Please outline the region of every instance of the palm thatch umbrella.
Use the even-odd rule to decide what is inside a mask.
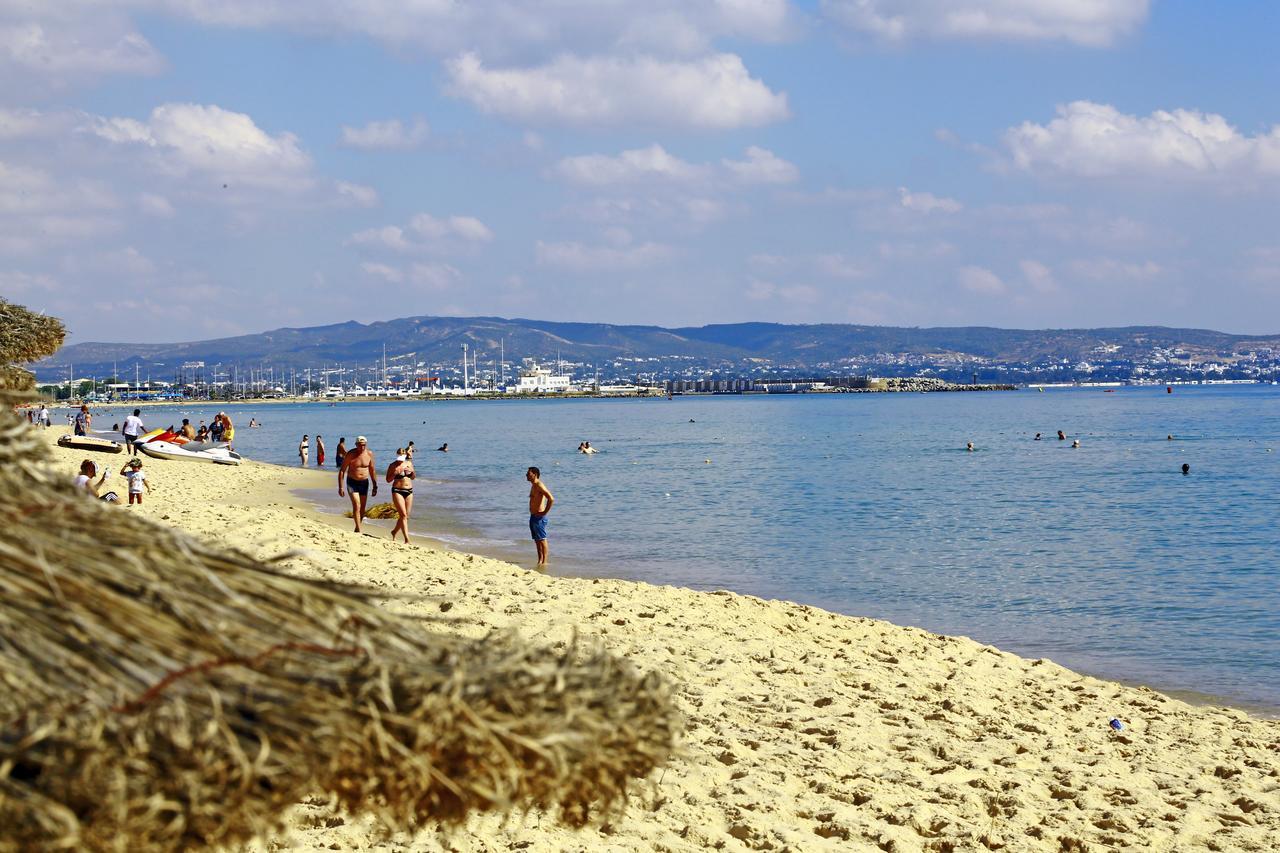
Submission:
[[[350,812],[375,812],[390,830],[461,821],[472,812],[518,808],[546,810],[573,827],[619,812],[631,784],[665,763],[672,753],[679,726],[666,681],[596,647],[573,643],[558,649],[533,647],[506,633],[471,642],[451,637],[377,606],[365,590],[293,577],[244,554],[210,547],[176,530],[104,507],[48,472],[37,436],[10,409],[31,396],[31,375],[11,365],[0,371],[0,489],[0,556],[0,850],[69,849],[146,851],[195,849],[236,843],[278,830],[285,810],[308,794],[325,792]],[[0,360],[26,362],[55,351],[62,337],[60,323],[0,300]]]

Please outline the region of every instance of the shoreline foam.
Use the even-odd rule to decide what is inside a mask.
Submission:
[[[513,627],[541,642],[590,637],[675,680],[687,726],[682,757],[635,797],[624,819],[612,826],[578,833],[543,825],[536,815],[505,822],[495,817],[475,818],[446,842],[454,850],[692,850],[697,849],[852,850],[1106,849],[1128,845],[1170,849],[1271,850],[1280,834],[1280,721],[1259,719],[1234,709],[1193,706],[1153,691],[1083,676],[1045,660],[1027,660],[970,640],[726,592],[707,593],[628,581],[547,576],[503,562],[423,545],[397,546],[384,537],[358,536],[314,517],[293,490],[324,486],[331,475],[254,463],[233,468],[147,459],[154,490],[140,511],[204,537],[264,556],[302,549],[309,557],[288,561],[287,570],[385,589],[397,611],[456,617],[451,629],[478,636],[495,627]],[[263,848],[438,849],[445,843],[429,833],[385,838],[368,822],[349,823],[320,803],[297,808],[291,836]],[[54,463],[70,477],[84,454],[53,448]],[[95,457],[116,469],[124,457]],[[1107,726],[1113,716],[1125,721],[1119,733]],[[44,431],[51,445],[62,430]]]

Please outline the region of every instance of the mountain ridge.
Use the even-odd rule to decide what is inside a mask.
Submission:
[[[1228,363],[1247,353],[1280,351],[1280,335],[1239,335],[1211,330],[1145,326],[1029,330],[979,326],[945,327],[901,327],[854,324],[789,324],[756,322],[680,327],[570,322],[489,316],[441,317],[425,315],[362,323],[353,321],[309,327],[282,327],[257,333],[196,341],[151,344],[89,341],[73,344],[33,366],[41,379],[51,379],[73,366],[81,375],[135,372],[135,366],[166,379],[187,362],[246,367],[264,365],[293,370],[352,364],[367,365],[381,359],[384,345],[389,360],[413,355],[418,363],[447,365],[461,361],[462,345],[492,361],[502,347],[509,363],[526,357],[596,364],[638,359],[682,360],[707,369],[731,369],[735,364],[764,363],[786,370],[835,371],[867,361],[964,362],[1004,365],[1060,361],[1136,359],[1163,352]]]

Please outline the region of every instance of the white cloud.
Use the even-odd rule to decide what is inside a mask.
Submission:
[[[15,270],[0,270],[0,293],[11,298],[15,297],[23,298],[30,294],[47,293],[57,292],[58,282],[49,275],[41,273],[31,273]]]
[[[481,111],[521,122],[584,125],[644,124],[705,129],[726,129],[765,125],[788,117],[787,95],[771,91],[763,82],[750,77],[740,57],[732,54],[719,54],[689,61],[667,60],[644,56],[632,58],[606,57],[583,58],[563,55],[540,67],[490,69],[473,53],[466,53],[448,63],[449,93],[469,101]]]
[[[418,118],[408,127],[399,119],[370,122],[362,127],[342,126],[340,143],[345,147],[368,150],[410,150],[421,146],[430,136],[430,129],[425,119]]]
[[[813,286],[802,284],[780,285],[769,281],[751,277],[745,295],[751,301],[778,301],[790,303],[813,304],[819,300],[821,293]]]
[[[1247,262],[1245,274],[1249,279],[1256,282],[1269,283],[1280,282],[1280,247],[1256,247],[1246,252]]]
[[[539,264],[579,272],[639,269],[664,262],[674,257],[674,250],[668,245],[650,242],[625,247],[607,246],[590,246],[577,242],[548,242],[538,241],[536,245],[536,259]]]
[[[960,39],[1026,41],[1065,41],[1089,47],[1106,46],[1135,29],[1147,19],[1151,0],[823,0],[822,7],[827,16],[857,32],[893,42],[927,39],[943,40]]]
[[[651,189],[663,184],[687,187],[697,184],[704,188],[764,184],[779,184],[793,181],[799,176],[796,167],[765,149],[754,146],[747,148],[743,160],[722,159],[719,165],[689,163],[673,155],[656,143],[646,148],[627,150],[616,156],[596,154],[567,157],[558,162],[552,172],[568,182],[584,186],[635,185]]]
[[[436,252],[453,250],[491,241],[494,237],[492,232],[481,220],[468,216],[436,217],[426,213],[419,213],[412,217],[406,227],[391,225],[362,230],[352,235],[348,240],[350,244],[367,247],[390,249],[399,252]]]
[[[1153,279],[1164,273],[1164,269],[1154,261],[1133,262],[1107,257],[1076,259],[1071,264],[1072,271],[1080,277],[1102,282],[1133,281],[1145,281]]]
[[[816,270],[822,275],[832,278],[852,280],[866,277],[869,273],[867,267],[863,264],[838,253],[829,253],[816,256],[815,261]]]
[[[367,229],[355,233],[347,240],[350,244],[367,247],[391,249],[397,251],[406,252],[415,248],[406,237],[403,229],[397,226],[389,226]]]
[[[774,43],[791,38],[797,32],[796,19],[788,0],[629,0],[470,0],[464,3],[441,0],[394,2],[387,0],[326,0],[322,3],[266,2],[259,0],[131,0],[132,7],[158,11],[218,26],[248,28],[284,28],[309,34],[368,36],[398,49],[410,48],[446,56],[467,48],[488,55],[548,55],[585,48],[675,53],[702,53],[716,38],[729,37]]]
[[[166,218],[173,216],[175,212],[173,205],[163,196],[152,193],[141,193],[138,198],[139,208],[146,214],[157,217]]]
[[[375,207],[380,199],[377,192],[373,187],[341,181],[335,183],[335,190],[340,198],[361,207]]]
[[[936,196],[927,192],[912,192],[905,187],[899,187],[900,205],[906,209],[927,214],[932,212],[955,213],[961,210],[963,205],[955,199]]]
[[[958,271],[957,278],[961,286],[968,291],[984,295],[1000,295],[1006,292],[1007,288],[1003,281],[994,273],[988,269],[976,266],[964,266]]]
[[[149,278],[157,269],[155,262],[134,247],[130,246],[122,249],[105,252],[97,255],[94,262],[96,270],[100,272],[107,272],[132,279]]]
[[[801,274],[805,276],[817,276],[828,279],[849,280],[864,278],[870,273],[867,265],[841,253],[826,253],[798,255],[794,256],[765,253],[757,253],[748,258],[748,265],[761,272],[775,276]]]
[[[428,238],[437,239],[455,237],[468,241],[485,242],[494,239],[491,230],[479,220],[473,217],[456,215],[445,218],[437,218],[425,213],[414,215],[410,222],[410,229]]]
[[[400,283],[404,281],[404,274],[400,269],[382,263],[368,262],[363,262],[360,266],[363,271],[368,275],[382,279],[390,283]]]
[[[707,176],[706,168],[688,163],[670,154],[661,145],[655,144],[647,148],[624,151],[616,157],[599,154],[565,157],[554,168],[555,173],[571,183],[594,186],[656,181],[690,182]]]
[[[799,172],[795,165],[778,157],[770,151],[756,146],[749,146],[746,151],[746,158],[740,161],[722,160],[722,164],[739,183],[748,184],[781,184],[793,182],[798,178]]]
[[[1019,267],[1027,284],[1035,291],[1042,294],[1051,293],[1057,291],[1058,287],[1051,270],[1045,264],[1029,259],[1025,259],[1019,262]]]
[[[1280,124],[1259,135],[1245,136],[1219,115],[1188,110],[1156,111],[1147,116],[1126,115],[1110,105],[1079,101],[1057,107],[1057,117],[1045,125],[1026,122],[1005,132],[1004,141],[1013,165],[1024,171],[1087,177],[1133,176],[1151,178],[1251,178],[1280,176]]]
[[[198,172],[238,185],[276,189],[300,189],[310,186],[311,159],[301,148],[294,134],[284,133],[273,136],[259,128],[250,116],[213,105],[168,103],[154,109],[146,123],[128,118],[90,118],[86,130],[112,143],[139,146],[154,152],[163,169],[179,175]]]
[[[10,109],[0,108],[0,141],[35,138],[50,138],[66,131],[73,124],[73,117],[66,112],[49,113],[31,109]]]
[[[461,281],[463,277],[460,271],[451,265],[442,263],[414,263],[409,269],[407,277],[408,282],[417,287],[435,291],[447,290]]]
[[[31,214],[53,212],[66,212],[79,215],[90,210],[110,210],[118,207],[118,201],[112,191],[100,181],[68,178],[55,179],[50,173],[37,167],[0,161],[0,214]]]
[[[35,4],[23,4],[28,15],[16,14],[14,9],[0,9],[0,70],[7,68],[12,72],[35,75],[57,83],[70,77],[82,79],[109,74],[153,74],[165,67],[162,58],[145,38],[120,19],[109,16],[98,16],[91,20],[78,19],[73,10],[59,9],[52,3],[49,9],[41,9]]]

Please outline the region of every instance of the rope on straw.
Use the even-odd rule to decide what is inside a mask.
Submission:
[[[668,762],[680,728],[667,681],[595,646],[534,647],[507,633],[467,642],[377,607],[374,591],[291,576],[237,551],[210,547],[180,532],[87,499],[47,469],[42,442],[8,409],[31,398],[31,374],[0,364],[0,513],[13,521],[0,527],[0,850],[172,851],[233,845],[280,830],[285,811],[309,794],[326,793],[349,812],[376,814],[390,830],[460,822],[476,811],[543,809],[571,827],[616,816],[625,806],[630,784]],[[0,361],[29,361],[57,350],[61,325],[0,299]]]

